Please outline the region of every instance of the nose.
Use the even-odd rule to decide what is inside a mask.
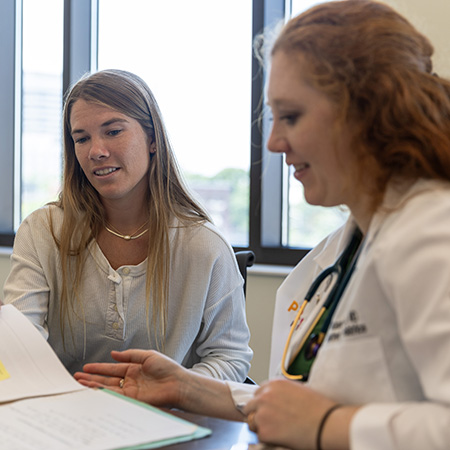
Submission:
[[[111,155],[101,139],[96,139],[92,138],[91,141],[91,146],[89,152],[89,158],[92,160],[99,160],[107,158]]]
[[[286,153],[288,150],[288,145],[286,140],[277,130],[275,124],[272,124],[271,131],[267,143],[267,147],[271,152],[276,153]]]

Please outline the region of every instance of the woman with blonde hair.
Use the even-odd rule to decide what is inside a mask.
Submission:
[[[246,323],[243,284],[231,247],[212,224],[207,214],[184,186],[156,100],[145,82],[133,73],[117,70],[104,70],[84,77],[72,87],[65,100],[63,121],[64,149],[63,185],[59,200],[36,211],[24,220],[17,233],[12,258],[12,268],[4,289],[4,303],[12,303],[40,329],[70,372],[79,371],[86,362],[111,361],[110,351],[119,348],[157,349],[194,371],[217,378],[244,381],[252,354],[248,346],[249,331]]]
[[[119,364],[89,364],[75,377],[88,386],[106,386],[155,405],[171,405],[194,412],[248,422],[261,441],[293,449],[342,450],[447,450],[450,442],[450,166],[450,82],[432,73],[432,44],[405,19],[385,4],[368,0],[349,0],[323,3],[288,21],[273,45],[267,97],[274,118],[268,146],[271,151],[283,153],[310,204],[326,206],[347,205],[351,213],[347,223],[312,250],[289,275],[277,293],[272,340],[270,379],[259,388],[209,379],[191,373],[154,351],[129,350],[112,354]]]

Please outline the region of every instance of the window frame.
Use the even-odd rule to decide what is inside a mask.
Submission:
[[[271,126],[264,107],[265,103],[265,96],[266,72],[253,52],[252,56],[251,147],[250,182],[250,226],[249,247],[255,254],[256,263],[295,266],[311,249],[287,247],[283,243],[283,239],[287,199],[285,195],[285,165],[281,154],[270,154],[266,146]],[[290,0],[253,0],[253,14],[252,41],[266,29],[270,29],[290,15]]]
[[[269,154],[266,144],[271,125],[264,112],[264,89],[267,73],[252,53],[251,108],[249,116],[251,127],[249,223],[249,247],[235,247],[235,251],[250,248],[256,254],[256,263],[293,266],[310,250],[283,246],[283,221],[286,207],[283,202],[285,195],[285,168],[282,155]],[[0,104],[0,130],[3,140],[0,152],[2,163],[0,170],[0,188],[3,193],[0,202],[2,213],[0,220],[0,246],[12,246],[15,232],[20,223],[21,175],[21,162],[22,62],[21,56],[22,46],[22,0],[1,0],[0,5],[0,41],[14,43],[0,48],[2,67],[0,74],[0,95],[5,101]],[[97,71],[98,10],[98,0],[64,0],[64,42],[63,93],[86,72]],[[281,21],[285,20],[286,12],[290,13],[290,0],[253,0],[252,39]]]
[[[20,117],[21,111],[22,69],[21,50],[22,46],[21,37],[22,22],[21,1],[5,0],[0,3],[0,42],[11,42],[12,45],[1,45],[0,50],[1,67],[0,76],[0,113],[0,133],[2,137],[2,144],[0,148],[0,155],[2,162],[0,169],[0,206],[1,213],[0,218],[0,246],[11,246],[14,238],[13,230],[17,229],[20,219],[20,185],[19,181],[21,163],[20,159],[21,137],[21,122]]]

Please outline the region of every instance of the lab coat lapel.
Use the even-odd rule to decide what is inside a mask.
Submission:
[[[323,269],[334,263],[347,244],[355,224],[354,220],[350,217],[344,225],[325,239],[308,254],[292,271],[280,287],[277,293],[272,333],[272,342],[270,360],[269,377],[272,378],[280,374],[280,364],[286,341],[288,337],[291,325],[304,299],[306,293],[312,282]]]

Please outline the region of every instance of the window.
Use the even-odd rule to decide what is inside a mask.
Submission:
[[[60,185],[62,163],[61,158],[61,122],[62,100],[63,42],[63,3],[59,0],[23,0],[23,43],[22,58],[23,62],[22,124],[22,138],[21,205],[21,217],[25,217],[35,209],[56,198]],[[43,9],[46,14],[40,14]]]
[[[304,204],[299,183],[294,184],[281,156],[269,154],[265,145],[271,125],[263,113],[265,74],[252,52],[253,37],[313,3],[296,0],[165,0],[40,0],[1,0],[0,5],[0,39],[4,44],[0,49],[2,63],[0,75],[0,131],[2,135],[0,178],[1,198],[0,245],[10,245],[21,219],[31,211],[56,197],[61,177],[61,125],[62,93],[85,72],[112,67],[133,71],[147,81],[159,103],[180,164],[190,185],[197,193],[219,226],[237,249],[249,247],[256,252],[257,263],[294,264],[321,238],[340,223],[346,215],[341,211],[324,211]]]
[[[21,96],[21,85],[16,75],[21,69],[18,57],[21,44],[21,22],[17,19],[21,14],[19,1],[17,6],[13,0],[0,1],[0,43],[0,59],[2,63],[0,67],[0,112],[0,132],[2,139],[0,146],[1,161],[0,168],[0,208],[2,212],[0,220],[1,245],[11,245],[13,238],[13,231],[18,223],[17,206],[17,198],[14,194],[18,189],[20,193],[20,186],[16,186],[18,162],[20,165],[20,153],[16,151],[20,142],[20,112],[19,108]]]
[[[154,93],[160,107],[179,163],[189,184],[210,213],[215,223],[234,245],[247,246],[249,242],[249,204],[250,130],[252,14],[252,3],[248,0],[227,0],[226,7],[222,1],[200,0],[128,0],[99,0],[98,51],[98,69],[115,68],[131,71],[144,78]]]

